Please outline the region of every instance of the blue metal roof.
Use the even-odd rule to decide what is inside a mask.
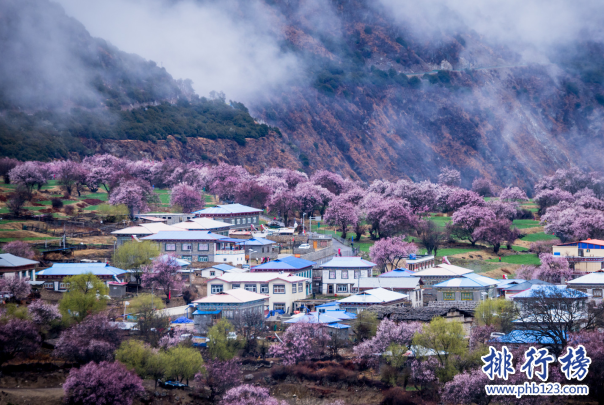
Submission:
[[[227,271],[237,267],[233,266],[232,266],[228,264],[219,264],[211,267],[222,271]]]
[[[218,234],[207,231],[161,231],[155,234],[141,238],[143,240],[166,240],[170,241],[174,240],[193,241],[202,240],[204,241],[213,240],[230,239],[223,235]]]
[[[541,332],[536,331],[532,330],[514,330],[504,336],[492,339],[491,342],[514,344],[540,344],[544,345],[549,344],[553,344],[554,340],[550,337],[546,336],[543,336]]]
[[[388,278],[391,277],[409,277],[413,276],[415,272],[404,268],[399,268],[401,269],[395,269],[388,272],[382,274],[377,277],[380,277]]]
[[[86,273],[91,273],[97,276],[115,276],[127,273],[127,271],[111,266],[106,263],[56,263],[51,267],[37,272],[36,275],[41,276],[65,276],[78,275]]]
[[[333,307],[339,309],[339,303],[336,301],[332,302],[330,302],[323,304],[315,306],[315,308],[323,308],[327,309]]]
[[[262,212],[262,210],[240,204],[229,204],[227,205],[220,205],[213,207],[207,208],[193,212],[195,214],[207,215],[216,214],[238,214],[255,213]]]
[[[328,324],[327,327],[337,329],[347,329],[351,327],[350,325],[347,325],[336,323],[332,324]]]
[[[529,298],[533,297],[536,293],[540,292],[544,293],[546,297],[551,294],[553,296],[558,296],[559,293],[566,298],[573,298],[578,299],[583,298],[587,298],[590,296],[588,294],[581,291],[569,288],[565,285],[532,285],[530,289],[521,292],[513,296],[513,299],[520,298]]]
[[[252,267],[252,270],[276,270],[294,271],[303,269],[314,266],[315,262],[310,261],[292,256],[289,256],[282,259],[275,260],[256,266]]]
[[[240,245],[249,246],[262,246],[274,244],[277,242],[262,238],[250,238],[252,239],[244,240],[238,240]]]
[[[193,315],[213,315],[218,314],[222,311],[221,310],[209,311],[205,311],[197,310],[193,312]]]

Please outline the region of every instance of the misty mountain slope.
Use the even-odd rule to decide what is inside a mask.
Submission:
[[[0,154],[25,159],[48,159],[65,157],[72,153],[83,155],[94,153],[110,140],[135,140],[153,143],[171,138],[186,144],[187,137],[230,140],[232,145],[244,145],[247,139],[256,139],[269,135],[269,127],[255,122],[243,104],[235,102],[226,103],[223,95],[217,93],[212,101],[195,95],[188,80],[175,80],[161,67],[136,55],[124,53],[101,39],[91,37],[82,24],[66,15],[60,6],[46,0],[7,0],[0,3],[0,150]],[[198,153],[195,158],[200,159],[204,153]]]
[[[309,61],[311,86],[300,86],[250,106],[253,112],[280,128],[287,139],[298,147],[309,160],[311,168],[327,168],[351,177],[364,179],[409,177],[415,180],[435,179],[442,166],[451,166],[461,170],[467,186],[473,177],[481,175],[492,178],[499,183],[513,183],[529,188],[531,183],[541,175],[572,164],[594,169],[602,169],[602,162],[593,152],[593,147],[602,147],[602,85],[598,75],[603,66],[598,60],[604,53],[593,46],[588,54],[577,52],[583,60],[577,64],[577,55],[559,56],[560,65],[524,65],[517,54],[504,47],[490,46],[469,31],[454,33],[432,33],[429,42],[388,18],[387,14],[363,1],[333,1],[341,31],[338,40],[304,26],[291,2],[271,2],[279,11],[284,26],[295,25],[285,33],[295,50]],[[439,69],[435,74],[419,76],[422,80],[400,73],[428,72]],[[585,68],[586,59],[596,61]],[[513,68],[487,68],[517,65]]]
[[[507,10],[478,10],[478,18],[468,19],[476,2],[439,0],[417,3],[394,0],[204,0],[94,1],[58,0],[73,12],[79,12],[88,25],[137,50],[161,49],[155,59],[178,62],[171,70],[184,66],[194,82],[175,80],[161,67],[90,36],[83,25],[46,0],[7,1],[0,4],[0,47],[17,57],[0,61],[6,79],[0,79],[0,154],[39,159],[104,152],[133,157],[174,158],[240,164],[255,173],[276,165],[310,171],[325,168],[358,180],[405,178],[434,180],[442,167],[455,167],[462,172],[465,186],[481,174],[500,184],[517,184],[528,189],[537,177],[571,165],[600,171],[602,164],[596,151],[603,146],[604,52],[600,34],[583,33],[581,24],[540,31],[531,21],[519,35],[508,22],[491,21],[499,14],[515,17],[517,1]],[[244,100],[247,108],[216,94],[210,99],[200,98],[192,91],[224,90]],[[590,23],[598,13],[577,13],[577,21]],[[519,46],[525,36],[533,42]]]

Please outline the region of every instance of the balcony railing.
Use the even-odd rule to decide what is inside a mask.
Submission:
[[[215,253],[217,255],[235,255],[244,254],[244,250],[216,250]]]

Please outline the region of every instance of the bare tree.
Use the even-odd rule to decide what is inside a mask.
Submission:
[[[244,353],[253,353],[256,349],[256,339],[262,331],[264,327],[264,318],[263,313],[255,308],[249,308],[251,309],[241,310],[237,316],[231,321],[238,333],[242,335],[245,341]]]
[[[448,232],[446,232],[447,228],[442,228],[437,225],[432,221],[428,220],[422,220],[419,224],[417,228],[417,234],[419,239],[423,245],[426,249],[429,255],[433,254],[436,255],[439,248],[448,238],[449,236]]]
[[[553,285],[546,285],[530,290],[529,297],[516,297],[514,309],[515,325],[520,329],[529,331],[558,357],[568,345],[569,333],[585,330],[592,330],[601,325],[604,317],[604,304],[597,305],[587,302],[588,296],[580,291]]]

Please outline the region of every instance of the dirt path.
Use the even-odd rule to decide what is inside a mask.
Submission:
[[[10,404],[17,405],[28,405],[34,403],[48,405],[61,405],[63,396],[63,388],[29,388],[25,387],[23,388],[0,388],[0,405],[6,405]]]

